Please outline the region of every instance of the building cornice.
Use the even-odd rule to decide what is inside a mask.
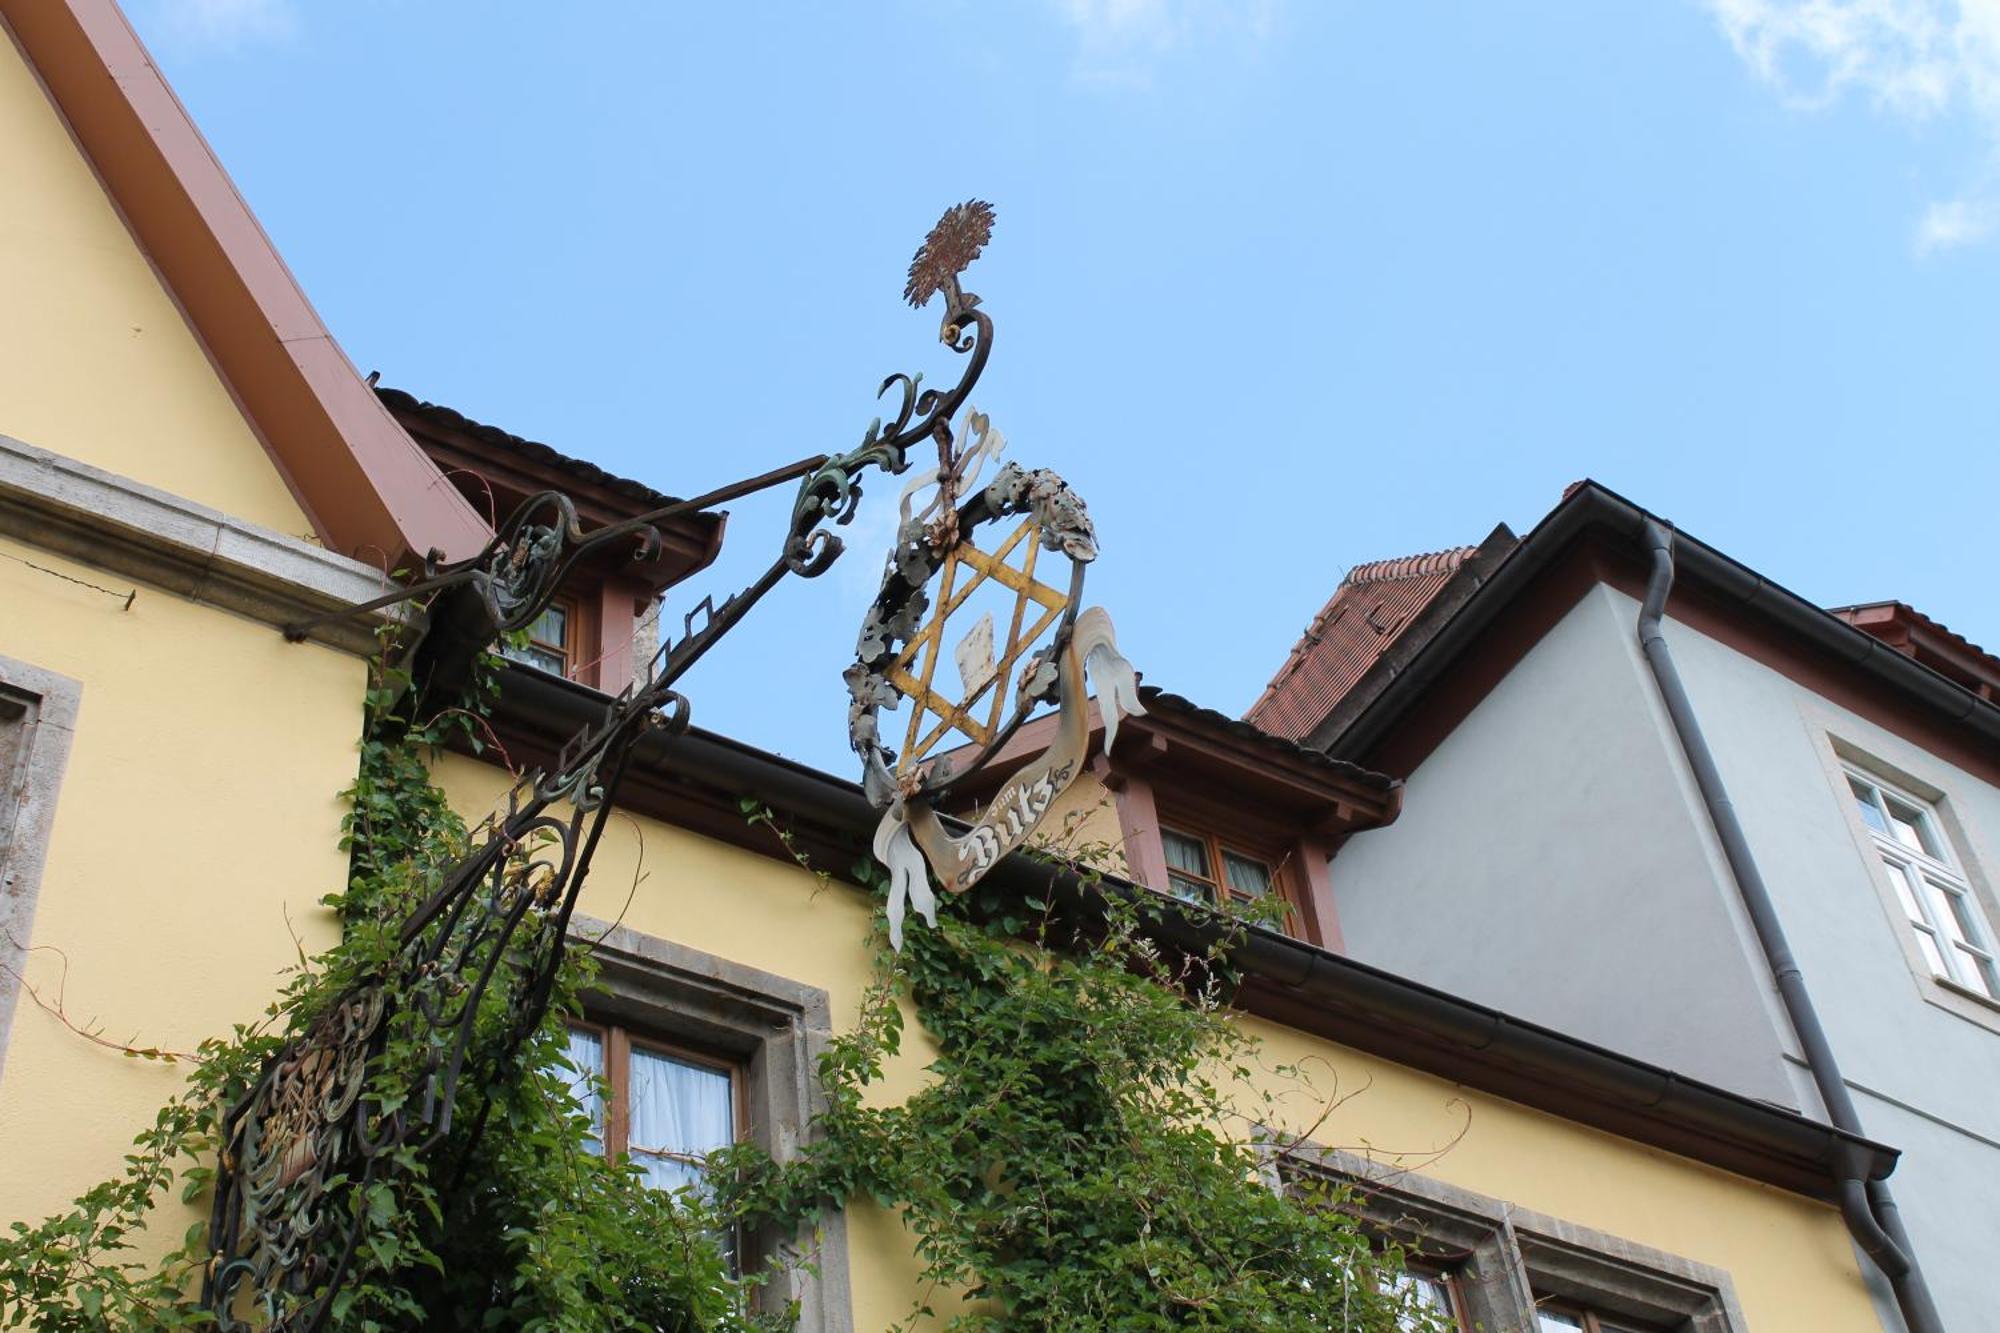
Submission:
[[[0,533],[42,549],[129,577],[192,600],[280,627],[381,596],[389,584],[383,572],[300,539],[276,533],[174,495],[7,436],[0,436]],[[309,637],[359,655],[375,652],[377,618],[358,618],[324,624]]]

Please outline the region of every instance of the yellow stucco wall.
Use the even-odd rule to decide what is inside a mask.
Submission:
[[[312,526],[268,457],[174,302],[143,255],[4,25],[0,25],[0,182],[5,182],[0,235],[0,432],[290,535],[311,537]]]
[[[1259,1081],[1279,1096],[1279,1127],[1390,1165],[1400,1165],[1492,1198],[1722,1269],[1731,1275],[1750,1330],[1880,1333],[1847,1235],[1835,1209],[1662,1151],[1658,1151],[1256,1019],[1246,1029],[1261,1041],[1266,1065],[1302,1065],[1309,1082],[1273,1077]],[[1317,1132],[1312,1129],[1329,1099],[1352,1094]]]
[[[1315,1142],[1392,1161],[1481,1194],[1729,1271],[1751,1330],[1880,1333],[1848,1239],[1834,1209],[1273,1025],[1247,1020],[1264,1045],[1264,1066],[1302,1066],[1310,1084],[1266,1070],[1244,1113],[1299,1133],[1313,1127],[1331,1098],[1354,1093],[1313,1133]],[[585,913],[827,990],[836,1027],[851,1027],[870,971],[868,907],[861,894],[843,885],[816,894],[806,875],[784,863],[643,818],[614,818],[581,901]],[[908,1315],[917,1267],[895,1220],[864,1204],[849,1217],[856,1329],[881,1329]],[[490,767],[454,757],[441,766],[441,780],[461,811],[476,815],[492,807],[504,789],[502,775]],[[928,1048],[914,1039],[880,1091],[898,1099],[921,1084]]]
[[[337,849],[340,792],[354,774],[366,666],[360,659],[312,644],[290,645],[270,626],[194,604],[141,583],[132,605],[20,564],[17,558],[100,585],[130,588],[133,582],[0,538],[0,654],[81,683],[76,729],[48,843],[26,971],[31,985],[110,1038],[181,1050],[261,1014],[297,953],[293,932],[311,953],[334,941],[333,922],[316,901],[343,884],[347,859]],[[180,1086],[181,1071],[131,1060],[83,1041],[23,996],[17,1005],[0,1082],[0,1221],[49,1214],[91,1183],[116,1173],[133,1136]]]

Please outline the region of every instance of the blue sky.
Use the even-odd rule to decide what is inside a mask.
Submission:
[[[995,357],[976,401],[1006,431],[1016,461],[1060,470],[1089,501],[1105,548],[1090,584],[1146,678],[1233,713],[1247,706],[1350,564],[1478,540],[1499,520],[1525,532],[1576,478],[1593,477],[1821,604],[1901,597],[1988,647],[2000,647],[1990,554],[1999,488],[2000,0],[1692,0],[1363,4],[1292,0],[905,0],[869,5],[479,4],[448,0],[129,0],[136,26],[356,365],[391,384],[681,494],[857,440],[887,371],[954,373],[929,317],[898,301],[908,255],[944,206],[976,194],[998,207],[995,243],[967,277],[998,321]],[[688,684],[698,722],[846,774],[842,669],[878,569],[894,488],[876,487],[841,566],[818,582],[785,587]],[[789,500],[735,507],[729,557],[681,606],[766,562]]]

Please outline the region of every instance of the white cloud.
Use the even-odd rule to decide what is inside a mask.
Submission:
[[[1849,94],[1864,97],[1883,112],[1916,122],[1951,114],[1970,117],[1986,142],[1986,158],[1973,168],[1973,180],[1960,198],[1932,202],[1915,230],[1914,244],[1920,254],[1975,243],[1992,236],[2000,224],[2000,0],[1705,0],[1739,56],[1789,103],[1806,108],[1824,107]]]
[[[1991,237],[2000,223],[2000,205],[1990,199],[1975,200],[1961,199],[1930,204],[1917,228],[1916,249],[1921,254],[1977,243]]]
[[[1154,67],[1163,57],[1204,43],[1226,40],[1261,42],[1271,32],[1279,0],[1055,0],[1056,11],[1077,38],[1077,75],[1085,81],[1136,86],[1149,84]]]
[[[153,7],[160,30],[171,39],[188,47],[213,51],[232,52],[248,46],[289,40],[299,29],[300,17],[293,0],[162,0]]]

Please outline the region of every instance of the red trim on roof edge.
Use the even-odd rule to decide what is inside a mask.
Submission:
[[[0,0],[0,13],[139,243],[173,294],[327,547],[343,553],[393,562],[436,548],[452,559],[475,554],[492,533],[377,400],[335,342],[113,0]]]

